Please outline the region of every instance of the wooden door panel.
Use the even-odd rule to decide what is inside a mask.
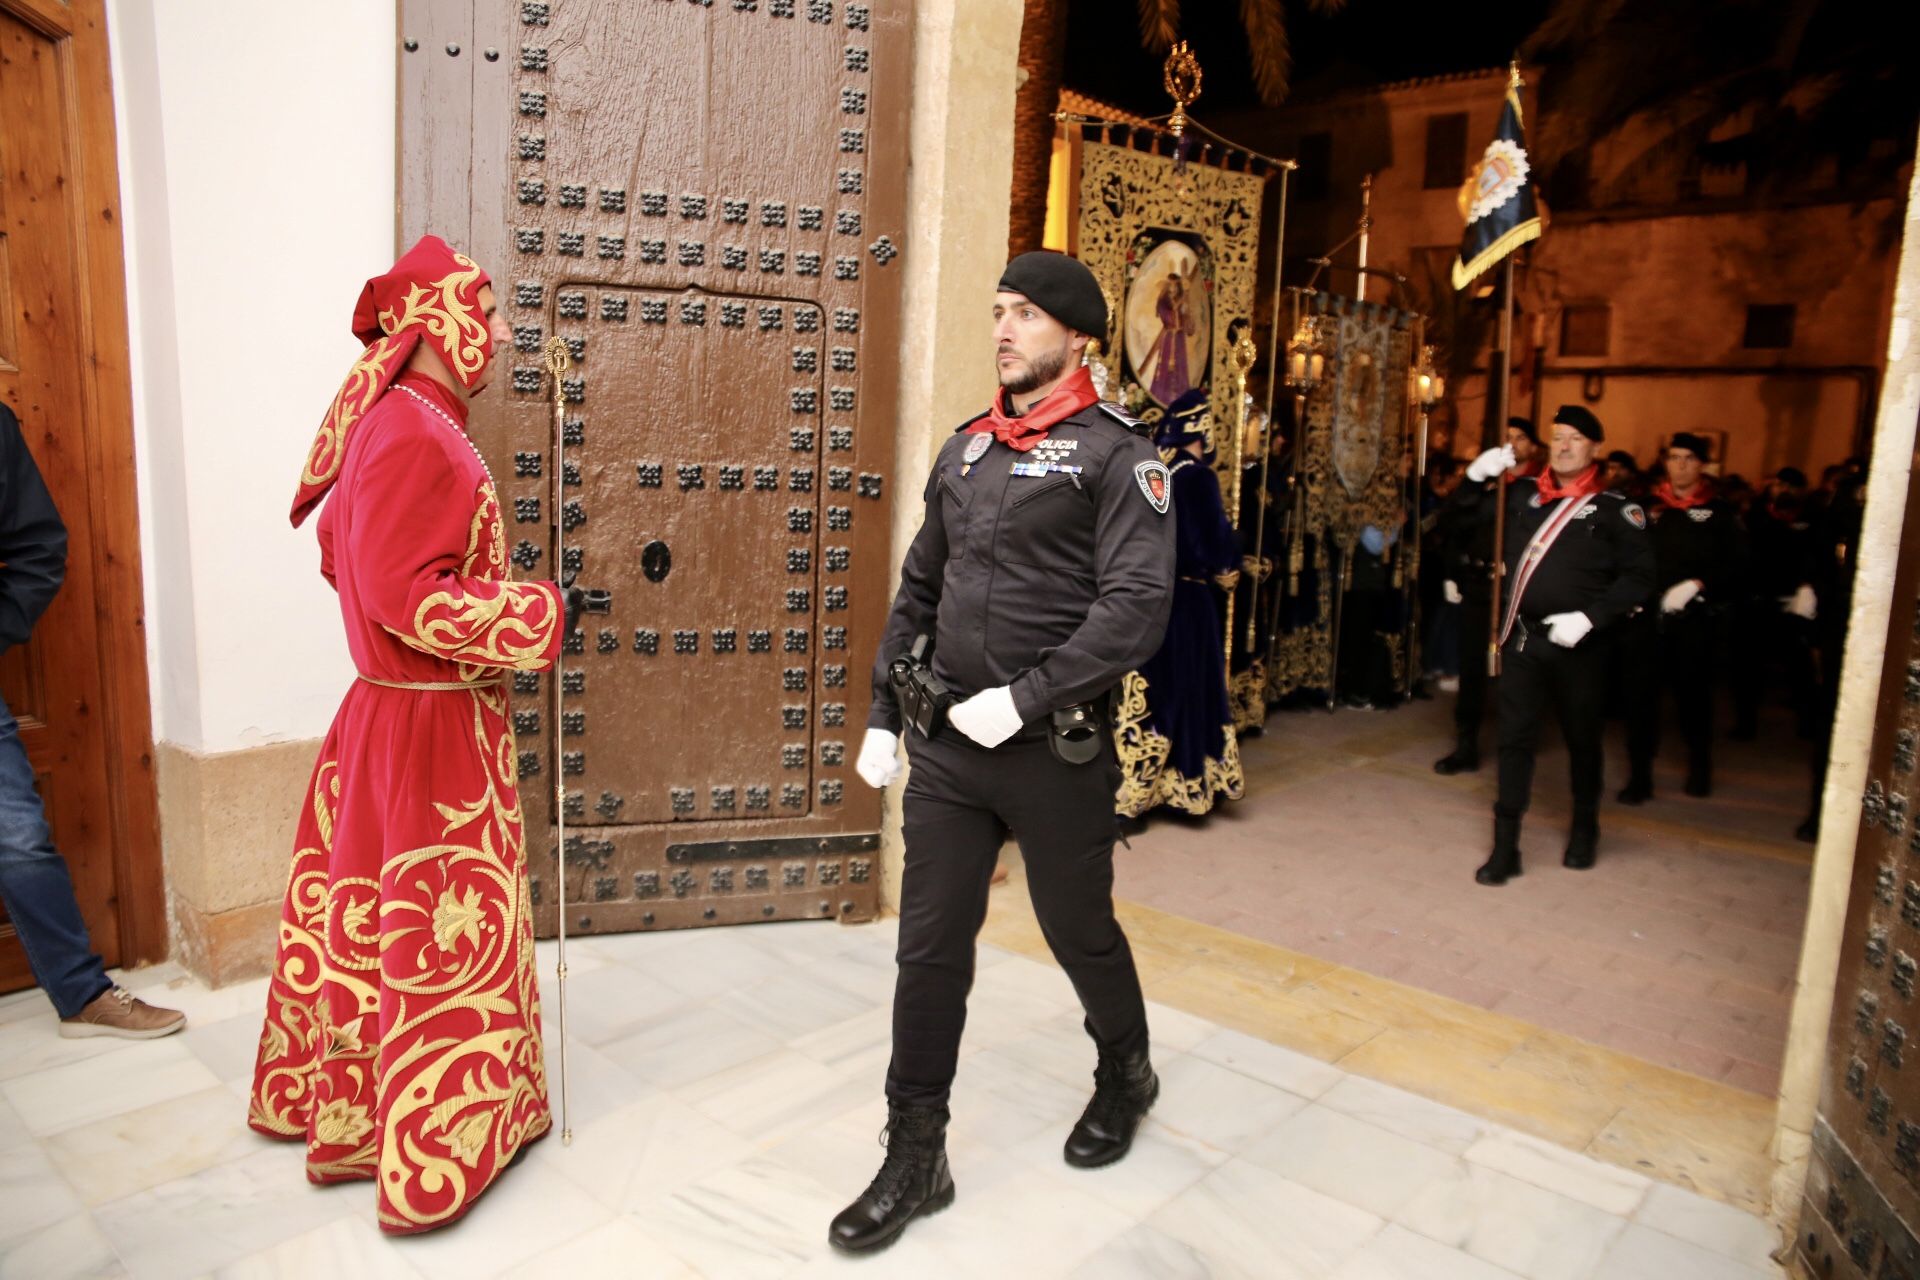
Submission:
[[[0,273],[0,303],[15,323],[0,332],[8,346],[0,366],[0,398],[12,407],[69,532],[66,581],[26,645],[0,659],[0,688],[21,725],[21,738],[34,767],[57,845],[66,857],[95,948],[114,964],[120,953],[100,666],[87,446],[88,391],[83,378],[91,350],[84,318],[75,161],[80,146],[67,86],[73,83],[70,41],[0,9],[0,195],[6,269]],[[32,984],[11,925],[0,927],[0,989]]]
[[[570,833],[565,863],[572,929],[624,929],[828,915],[857,919],[876,910],[879,798],[852,773],[867,708],[866,677],[888,602],[891,485],[910,64],[909,4],[779,0],[704,5],[585,0],[492,0],[469,7],[408,0],[401,5],[402,239],[432,230],[458,237],[492,274],[516,338],[497,389],[476,401],[472,429],[514,515],[513,562],[526,577],[577,569],[580,585],[611,591],[613,603],[563,659],[564,710],[555,725],[546,678],[514,680],[518,754],[529,821],[551,820],[557,771]],[[554,458],[552,407],[539,350],[554,334],[567,339],[579,358],[564,387],[567,443]],[[553,862],[534,855],[542,928],[551,929]],[[562,511],[549,510],[554,465],[562,467]],[[564,562],[549,529],[556,515],[568,523]]]

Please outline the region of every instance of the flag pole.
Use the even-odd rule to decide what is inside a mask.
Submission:
[[[1499,640],[1503,581],[1505,577],[1504,538],[1506,503],[1506,479],[1504,474],[1495,478],[1495,514],[1489,644],[1487,658],[1489,676],[1499,676],[1501,667],[1500,644]],[[1499,378],[1496,399],[1496,430],[1503,441],[1509,412],[1513,302],[1513,254],[1509,252],[1503,261],[1503,305],[1500,329]]]
[[[560,587],[562,643],[550,675],[552,687],[552,740],[558,743],[563,717],[563,667],[566,638],[565,609],[567,586],[565,581],[564,450],[565,439],[563,374],[571,367],[570,349],[564,339],[556,335],[548,340],[544,353],[552,390],[553,419],[549,490],[555,540],[555,578]],[[563,1147],[571,1145],[567,1056],[567,880],[565,864],[565,773],[560,751],[556,748],[552,764],[556,863],[555,867],[557,935],[556,995],[559,1056],[560,1134]]]

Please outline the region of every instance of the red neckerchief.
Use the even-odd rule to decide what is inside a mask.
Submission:
[[[394,381],[394,385],[404,387],[423,397],[449,415],[455,422],[464,427],[467,420],[469,407],[464,399],[456,397],[445,387],[431,377],[413,370],[405,370]]]
[[[1710,481],[1703,476],[1695,485],[1692,491],[1684,497],[1676,494],[1669,479],[1663,479],[1654,487],[1652,497],[1668,508],[1682,510],[1703,505],[1712,500],[1714,492]]]
[[[1550,469],[1543,469],[1536,479],[1539,494],[1542,504],[1570,497],[1577,497],[1601,492],[1603,487],[1600,464],[1592,463],[1586,470],[1562,485]]]
[[[1543,469],[1538,459],[1532,459],[1527,462],[1519,465],[1503,474],[1506,483],[1511,483],[1517,479],[1531,478],[1541,473]]]
[[[1006,391],[997,394],[988,415],[967,428],[968,433],[991,433],[999,442],[1016,451],[1026,452],[1045,439],[1051,427],[1099,400],[1088,370],[1084,365],[1020,417],[1009,416],[1005,410]]]

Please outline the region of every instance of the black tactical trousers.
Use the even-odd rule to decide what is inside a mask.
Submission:
[[[1569,754],[1574,830],[1595,830],[1602,782],[1602,739],[1607,649],[1612,637],[1592,632],[1572,650],[1551,643],[1545,626],[1518,622],[1502,650],[1502,670],[1498,685],[1498,791],[1496,814],[1518,818],[1529,806],[1540,720],[1549,703],[1553,707]]]
[[[1477,757],[1479,753],[1479,738],[1489,690],[1488,657],[1491,634],[1491,604],[1488,595],[1463,592],[1459,612],[1459,684],[1454,713],[1457,744]]]
[[[945,1106],[954,1074],[975,968],[975,938],[985,918],[991,876],[1007,829],[1022,850],[1032,902],[1043,935],[1080,996],[1090,1034],[1101,1048],[1124,1054],[1146,1051],[1148,1035],[1143,996],[1129,946],[1112,908],[1112,850],[1117,831],[1113,800],[1120,776],[1109,739],[1098,759],[1080,766],[1056,761],[1044,739],[1015,740],[990,751],[977,747],[950,728],[933,742],[908,729],[910,771],[903,806],[905,848],[893,1021],[893,1054],[885,1085],[889,1100],[913,1106]]]
[[[1697,607],[1664,616],[1652,608],[1629,620],[1621,637],[1627,690],[1627,724],[1631,782],[1650,784],[1652,766],[1659,744],[1662,704],[1667,688],[1673,689],[1680,727],[1687,746],[1689,769],[1704,774],[1710,769],[1712,738],[1715,624],[1706,608]]]

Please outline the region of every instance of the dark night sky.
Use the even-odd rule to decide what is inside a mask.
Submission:
[[[1331,17],[1315,17],[1304,0],[1288,0],[1287,11],[1293,61],[1291,98],[1314,96],[1332,89],[1503,65],[1546,13],[1548,0],[1481,0],[1471,5],[1446,5],[1410,0],[1348,0],[1342,12]],[[1161,55],[1148,54],[1141,46],[1134,0],[1069,0],[1065,85],[1140,114],[1157,115],[1172,109],[1161,85]],[[1191,43],[1206,73],[1202,96],[1194,109],[1198,116],[1257,105],[1235,0],[1184,0],[1180,35]]]

